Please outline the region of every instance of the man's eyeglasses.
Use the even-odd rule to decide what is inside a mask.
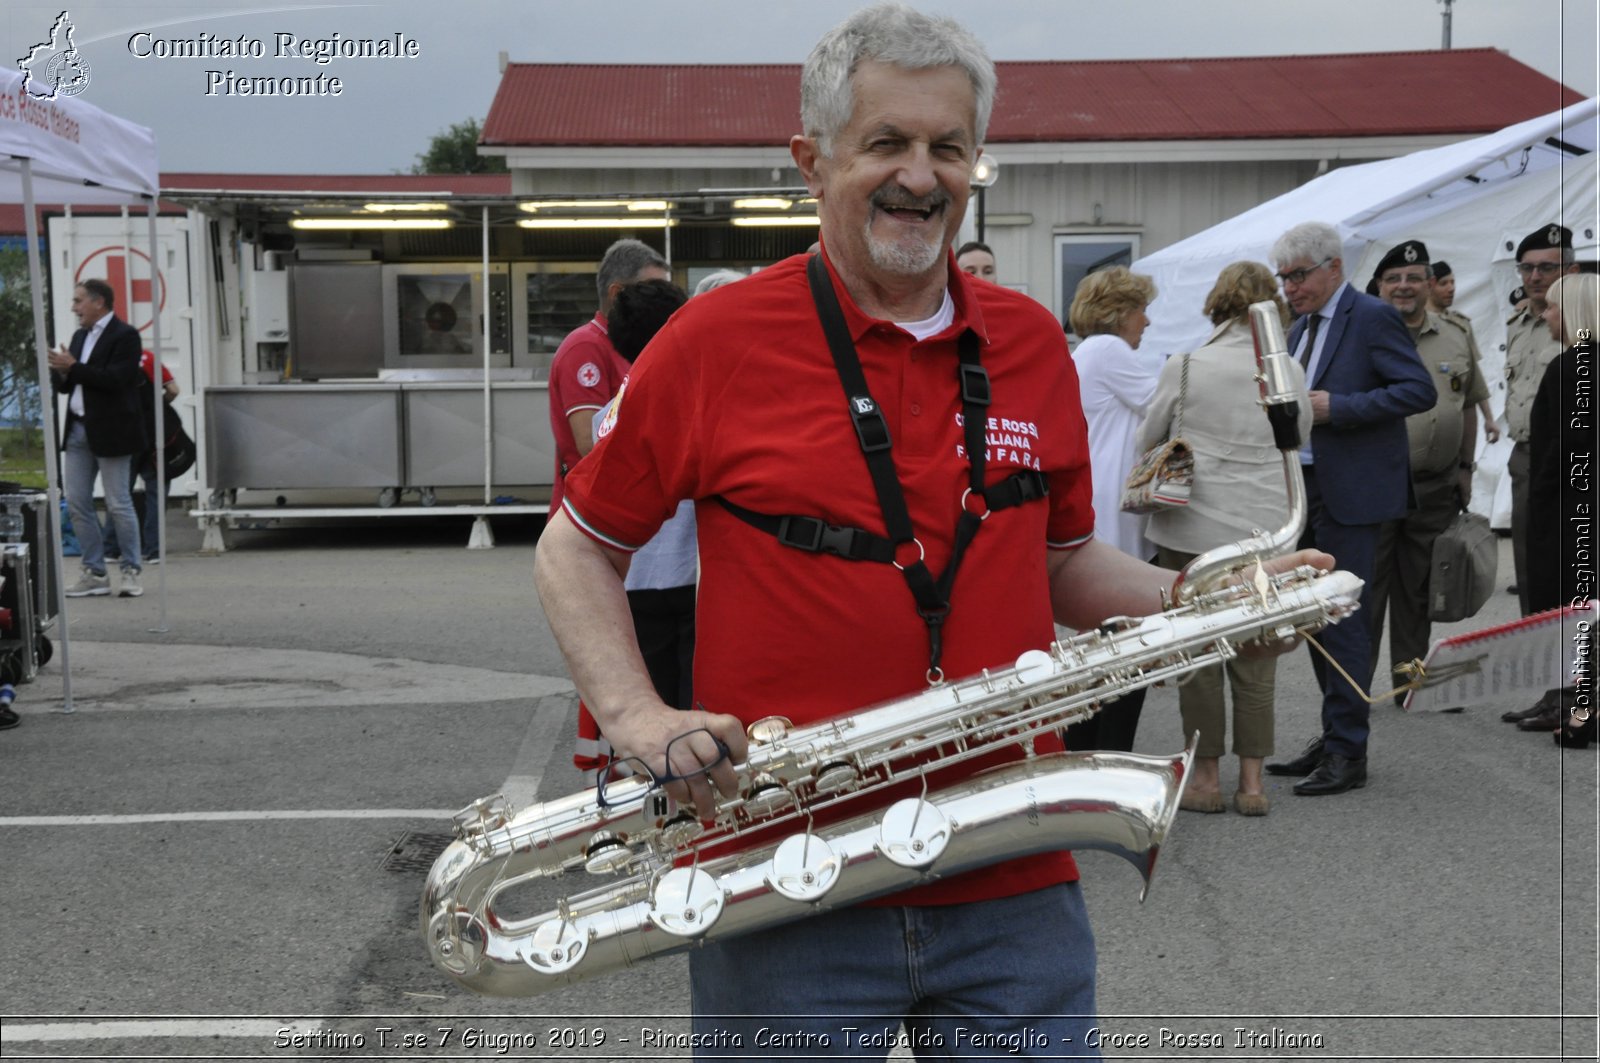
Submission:
[[[668,743],[665,753],[667,771],[662,774],[655,773],[640,757],[627,757],[612,761],[600,768],[597,774],[596,799],[602,809],[609,808],[622,802],[607,800],[607,786],[632,775],[642,776],[647,782],[646,788],[627,800],[641,800],[646,796],[676,781],[693,779],[707,774],[730,757],[730,751],[727,745],[703,727],[676,736]],[[711,736],[719,753],[713,761],[683,775],[674,773],[670,770],[674,745],[680,742],[700,734]]]
[[[1394,285],[1405,284],[1413,286],[1420,286],[1427,283],[1428,279],[1426,274],[1409,273],[1411,274],[1392,273],[1386,274],[1379,278],[1381,284],[1388,285]]]
[[[1562,264],[1550,262],[1542,262],[1538,263],[1517,263],[1516,270],[1522,277],[1530,277],[1536,273],[1541,276],[1550,276],[1554,275],[1564,268]]]
[[[1329,264],[1332,260],[1330,256],[1309,267],[1298,269],[1276,274],[1277,278],[1284,284],[1292,283],[1296,285],[1303,284],[1311,273]]]

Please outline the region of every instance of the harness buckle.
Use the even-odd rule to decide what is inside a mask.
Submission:
[[[990,406],[990,382],[986,369],[980,365],[964,363],[959,365],[962,397],[965,404],[981,406]]]
[[[857,551],[858,536],[862,534],[860,529],[830,525],[818,518],[801,516],[786,516],[780,519],[776,536],[781,544],[813,553],[829,553],[848,560],[858,560],[862,557]]]
[[[869,396],[851,396],[850,403],[850,414],[862,452],[869,454],[889,449],[891,441],[886,421],[874,400]]]

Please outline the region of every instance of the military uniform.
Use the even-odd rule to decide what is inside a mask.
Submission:
[[[1514,444],[1507,466],[1511,479],[1512,505],[1511,517],[1515,576],[1522,611],[1525,615],[1529,610],[1527,545],[1530,419],[1530,410],[1546,366],[1563,350],[1542,319],[1524,307],[1507,319],[1505,374],[1507,385],[1505,417],[1508,432]]]
[[[1388,606],[1391,665],[1425,656],[1431,633],[1428,604],[1433,543],[1461,510],[1462,444],[1464,423],[1488,394],[1469,327],[1428,311],[1420,328],[1411,330],[1420,356],[1433,379],[1439,398],[1431,409],[1407,417],[1412,482],[1417,506],[1403,518],[1385,523],[1380,533],[1372,594],[1372,647],[1375,666],[1383,627],[1381,620]]]

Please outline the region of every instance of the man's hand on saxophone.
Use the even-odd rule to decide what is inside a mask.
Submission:
[[[734,765],[746,760],[747,742],[743,726],[736,717],[697,710],[683,713],[664,703],[656,692],[641,657],[622,582],[629,555],[600,546],[559,513],[553,516],[539,541],[534,574],[553,631],[568,662],[573,680],[618,756],[639,758],[658,779],[668,779],[665,792],[681,805],[693,804],[703,819],[716,807],[708,780],[725,796],[735,795],[737,784]]]

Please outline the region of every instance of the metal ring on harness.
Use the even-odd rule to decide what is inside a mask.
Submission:
[[[915,537],[909,541],[916,546],[919,552],[919,556],[914,563],[925,561],[925,551],[919,539]],[[904,571],[907,565],[901,564],[896,557],[890,562],[897,570]]]
[[[964,490],[960,500],[960,506],[964,512],[971,512],[982,522],[987,520],[992,512],[988,505],[987,499],[982,495],[978,495],[983,507],[982,513],[967,509],[967,499],[975,492],[969,487]]]

